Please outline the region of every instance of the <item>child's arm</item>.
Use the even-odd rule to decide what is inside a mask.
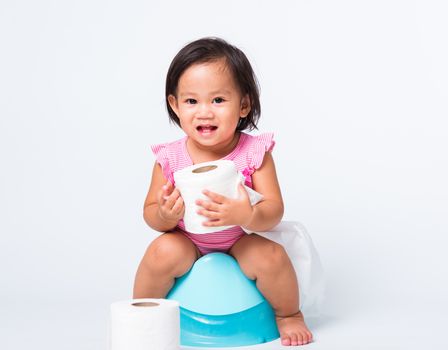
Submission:
[[[280,188],[278,182],[273,159],[271,153],[267,152],[260,168],[256,170],[252,176],[253,189],[262,194],[264,199],[252,207],[247,193],[241,185],[239,199],[233,199],[208,191],[204,191],[204,194],[208,196],[211,201],[197,200],[195,203],[202,207],[198,213],[210,219],[203,224],[209,227],[228,225],[236,225],[241,226],[250,231],[266,231],[277,225],[280,221],[283,215],[284,208]]]
[[[151,183],[144,205],[143,215],[146,222],[150,227],[157,231],[164,232],[174,229],[184,214],[184,204],[179,192],[170,182],[165,179],[161,166],[157,162],[154,166]]]
[[[276,226],[282,219],[284,211],[283,201],[273,158],[271,152],[266,152],[261,167],[252,174],[252,179],[253,189],[263,195],[264,199],[253,207],[252,215],[248,223],[243,228],[253,231],[266,231]]]

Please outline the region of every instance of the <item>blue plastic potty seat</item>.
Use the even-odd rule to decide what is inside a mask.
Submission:
[[[207,347],[230,347],[252,345],[271,341],[279,337],[273,310],[267,301],[257,289],[255,283],[244,275],[235,259],[227,254],[219,253],[211,253],[202,257],[196,262],[188,273],[178,279],[166,298],[178,301],[180,305],[181,344],[186,346]]]

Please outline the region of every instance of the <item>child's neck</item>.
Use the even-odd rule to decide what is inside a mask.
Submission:
[[[201,147],[197,145],[192,144],[190,139],[187,139],[186,147],[191,159],[194,164],[206,162],[213,161],[221,159],[225,157],[233,151],[237,145],[239,141],[241,133],[236,131],[232,140],[229,144],[224,147],[217,148],[211,147]]]

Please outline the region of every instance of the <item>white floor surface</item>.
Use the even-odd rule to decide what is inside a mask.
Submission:
[[[339,312],[316,318],[309,318],[308,323],[315,336],[315,342],[305,347],[305,349],[404,349],[408,350],[419,349],[448,349],[448,343],[445,331],[447,323],[447,303],[433,301],[434,308],[429,307],[429,303],[423,307],[408,300],[403,299],[393,305],[379,305],[371,304],[362,309],[348,308],[347,312]],[[45,302],[30,299],[26,300],[2,301],[0,319],[0,348],[6,350],[108,350],[107,320],[109,303],[102,301],[89,305],[76,301],[54,302]],[[278,340],[262,345],[238,348],[266,350],[283,349]]]

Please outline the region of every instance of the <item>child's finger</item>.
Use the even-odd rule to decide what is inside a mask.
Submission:
[[[163,196],[163,198],[164,200],[168,200],[170,196],[172,196],[176,190],[177,192],[177,194],[180,195],[180,192],[175,188],[168,182],[168,183],[162,186]],[[177,199],[177,196],[176,197]]]
[[[201,209],[197,211],[197,213],[210,219],[211,220],[216,220],[220,219],[220,213],[212,211],[204,210],[205,209]]]
[[[167,197],[166,198],[166,203],[171,211],[172,210],[174,206],[180,197],[181,199],[182,197],[179,190],[176,187],[171,194]],[[182,202],[183,204],[183,200],[182,198]]]
[[[178,213],[183,210],[182,209],[184,204],[183,199],[180,195],[175,202],[172,208],[172,211],[176,213]]]
[[[204,226],[209,227],[213,227],[222,226],[225,224],[220,220],[214,220],[210,221],[206,221],[202,223],[203,225]]]
[[[203,207],[205,209],[212,211],[219,211],[220,207],[220,205],[216,203],[210,201],[206,201],[198,199],[196,202],[196,205]]]
[[[173,207],[176,201],[179,197],[179,195],[175,193],[171,193],[170,195],[164,197],[165,200],[164,205],[167,208],[171,210],[172,210]]]
[[[171,193],[171,195],[175,195],[176,197],[176,198],[181,196],[181,195],[180,191],[176,188],[175,187]]]
[[[159,205],[159,206],[163,206],[163,205],[165,201],[164,196],[165,198],[163,187],[158,191],[157,196],[157,201]]]
[[[217,193],[212,192],[208,190],[204,190],[203,193],[213,201],[219,204],[223,204],[226,199],[226,197],[221,195]]]
[[[162,186],[163,194],[164,192],[164,197],[166,197],[170,195],[173,191],[173,185],[168,181],[167,183]]]

